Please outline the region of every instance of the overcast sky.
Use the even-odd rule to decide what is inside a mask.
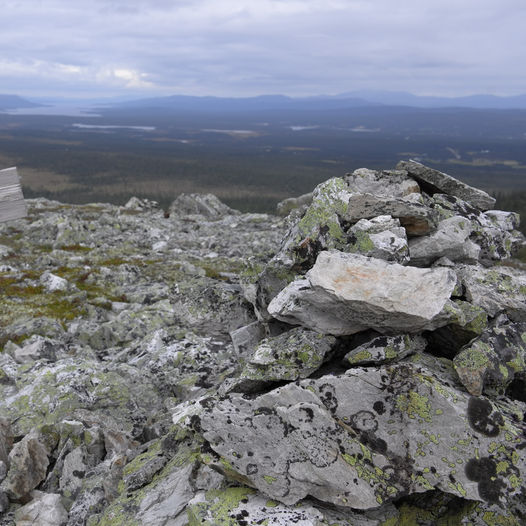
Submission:
[[[295,96],[338,93],[359,90],[403,90],[418,94],[457,95],[484,93],[507,95],[526,93],[526,0],[39,0],[0,0],[0,92],[30,96],[45,95],[86,96],[190,94],[196,95],[243,96],[280,93]]]

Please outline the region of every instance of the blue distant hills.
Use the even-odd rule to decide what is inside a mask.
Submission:
[[[454,108],[499,109],[503,110],[526,109],[526,94],[513,96],[499,96],[483,94],[457,97],[420,96],[405,92],[379,91],[353,91],[335,95],[325,95],[306,97],[291,97],[283,95],[264,95],[252,97],[223,97],[178,95],[137,99],[123,102],[115,99],[77,100],[73,102],[97,106],[103,105],[107,109],[111,108],[126,109],[169,109],[173,111],[200,112],[278,111],[282,110],[315,111],[334,110],[350,108],[377,108],[385,106],[396,106],[432,109]],[[36,102],[14,95],[0,95],[0,110],[9,110],[42,106],[41,99]],[[72,103],[71,99],[60,99],[55,98],[53,104]]]

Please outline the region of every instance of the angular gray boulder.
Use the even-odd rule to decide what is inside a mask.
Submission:
[[[342,376],[328,376],[287,385],[251,400],[233,393],[202,412],[199,425],[212,448],[224,458],[232,468],[265,494],[289,506],[310,495],[324,502],[357,509],[373,508],[404,495],[437,489],[467,499],[505,506],[526,489],[520,477],[526,462],[515,450],[522,442],[522,430],[507,413],[506,409],[487,399],[472,397],[452,385],[446,385],[428,368],[406,362],[388,367],[352,369]]]
[[[352,334],[371,327],[382,333],[407,332],[415,333],[424,330],[432,330],[448,323],[448,315],[444,310],[455,287],[457,279],[454,272],[446,268],[426,269],[405,266],[355,254],[346,254],[334,251],[321,252],[314,266],[306,275],[306,279],[296,281],[281,291],[268,307],[268,312],[281,321],[300,324],[318,331],[337,335]]]
[[[492,394],[497,396],[503,395],[507,386],[515,380],[521,380],[520,385],[524,390],[526,378],[526,323],[510,323],[505,316],[500,316],[493,327],[489,328],[456,355],[453,361],[457,374],[468,392],[474,396],[479,396],[483,393]]]
[[[397,169],[404,170],[413,178],[424,186],[424,189],[429,189],[433,193],[443,193],[458,197],[469,203],[480,210],[488,210],[494,207],[495,200],[485,192],[479,189],[470,186],[446,174],[439,171],[423,165],[415,161],[410,160],[398,162]]]

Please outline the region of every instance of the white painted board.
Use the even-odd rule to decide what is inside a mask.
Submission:
[[[4,170],[0,170],[0,222],[21,218],[27,216],[27,208],[25,203],[19,178],[16,167],[12,167]]]

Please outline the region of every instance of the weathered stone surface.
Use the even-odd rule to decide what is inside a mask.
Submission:
[[[329,356],[336,342],[334,336],[324,335],[304,328],[295,328],[276,337],[263,339],[247,362],[236,382],[235,386],[230,389],[239,392],[250,392],[270,382],[289,381],[306,378],[320,367]]]
[[[328,249],[344,250],[348,243],[348,239],[340,220],[346,211],[349,199],[351,195],[344,180],[340,178],[332,178],[316,187],[313,193],[312,202],[302,215],[294,220],[284,238],[278,251],[274,256],[265,266],[256,278],[253,301],[256,313],[262,321],[267,321],[272,317],[267,313],[267,308],[271,300],[288,284],[299,274],[306,272],[314,263],[319,252]]]
[[[479,396],[483,393],[494,394],[504,394],[505,388],[517,377],[526,381],[526,323],[510,323],[504,316],[497,320],[496,324],[483,332],[480,337],[473,341],[454,358],[453,362],[460,379],[470,394],[474,396]]]
[[[348,242],[350,246],[347,251],[353,253],[358,253],[362,255],[392,261],[402,264],[409,262],[409,251],[406,233],[404,228],[400,226],[400,221],[387,215],[376,217],[370,220],[362,219],[352,226],[349,231]]]
[[[313,193],[309,192],[300,196],[288,198],[279,202],[276,207],[277,214],[281,216],[286,216],[293,210],[305,208],[311,204],[313,197]]]
[[[341,526],[380,526],[390,520],[396,520],[397,513],[394,507],[379,513],[360,514],[347,511],[343,513],[333,510],[316,508],[307,501],[293,507],[284,505],[257,493],[252,489],[244,487],[233,487],[207,492],[200,492],[189,502],[187,512],[190,526],[195,526],[211,523],[219,523],[226,526],[251,525],[264,524],[270,526],[288,526],[292,524],[299,526],[319,526],[323,524],[337,524]]]
[[[495,203],[495,199],[490,196],[485,192],[476,188],[470,186],[446,174],[434,169],[425,166],[415,161],[402,161],[397,164],[397,169],[404,170],[413,178],[423,185],[425,190],[431,190],[431,193],[440,192],[458,197],[468,202],[473,206],[483,211],[491,209]]]
[[[404,266],[358,255],[327,251],[320,254],[315,265],[307,274],[307,279],[297,281],[285,288],[269,305],[269,312],[280,320],[303,325],[318,331],[338,335],[355,333],[367,328],[373,328],[380,332],[416,332],[435,329],[448,323],[443,311],[456,284],[456,276],[451,270],[443,268],[425,269]]]
[[[126,210],[143,211],[147,211],[159,209],[159,203],[155,201],[143,198],[139,198],[133,195],[126,203],[123,208]]]
[[[13,438],[10,426],[8,421],[4,418],[0,418],[0,462],[4,463],[4,468],[7,467],[8,460],[8,456],[12,446],[13,442]],[[0,477],[0,483],[2,479],[5,477]]]
[[[33,491],[31,494],[32,500],[27,504],[16,510],[15,515],[16,526],[64,526],[67,522],[68,518],[68,514],[62,503],[61,495],[45,493],[38,491]]]
[[[240,212],[232,209],[223,203],[213,194],[200,194],[192,193],[188,194],[184,193],[178,196],[171,204],[168,211],[172,215],[181,216],[197,214],[210,219],[219,218],[225,215],[234,215]]]
[[[465,289],[466,299],[473,304],[482,308],[492,317],[504,311],[513,321],[526,321],[526,274],[514,268],[502,266],[496,266],[488,269],[478,266],[461,265],[455,269]]]
[[[414,353],[421,352],[426,348],[427,344],[426,340],[420,335],[408,335],[388,336],[379,336],[355,348],[346,354],[344,358],[345,362],[353,366],[359,365],[378,364],[387,363],[400,360]]]
[[[263,324],[257,321],[255,321],[248,325],[232,331],[230,334],[234,348],[238,356],[246,357],[250,356],[260,340],[265,336],[265,330]]]
[[[419,185],[402,170],[389,170],[377,171],[364,168],[360,168],[350,174],[346,174],[345,181],[351,192],[361,194],[372,194],[381,197],[394,198],[402,198],[414,194],[420,193]]]
[[[349,198],[347,211],[343,216],[346,221],[355,222],[361,219],[369,219],[383,215],[389,215],[399,219],[401,224],[405,229],[408,236],[419,236],[428,234],[436,229],[438,221],[438,217],[433,209],[424,204],[423,199],[419,198],[419,194],[411,194],[405,198],[401,198],[383,197],[371,194],[352,194]]]
[[[57,357],[57,351],[62,351],[60,344],[49,339],[38,335],[37,334],[24,342],[23,346],[14,346],[10,351],[14,359],[19,363],[25,363],[41,359],[41,360],[56,361]]]
[[[14,445],[8,457],[9,470],[7,476],[0,486],[1,489],[6,492],[10,499],[19,499],[28,495],[39,483],[45,479],[49,462],[48,456],[51,449],[40,432],[33,431],[28,434],[19,442]]]
[[[461,216],[454,216],[440,222],[436,231],[429,235],[411,239],[409,243],[409,248],[411,264],[417,266],[425,266],[429,265],[441,257],[445,257],[454,262],[477,263],[480,251],[480,247],[469,239],[473,229],[470,221]]]
[[[200,416],[200,426],[213,449],[225,458],[236,471],[249,479],[251,484],[274,499],[290,505],[309,495],[326,502],[358,509],[372,508],[402,495],[424,492],[434,488],[463,498],[504,505],[525,490],[519,474],[524,467],[524,461],[515,449],[522,441],[522,431],[497,404],[486,399],[471,397],[452,386],[443,384],[430,369],[402,362],[396,366],[366,369],[352,369],[342,376],[328,376],[285,386],[252,400],[233,394],[217,402]]]

